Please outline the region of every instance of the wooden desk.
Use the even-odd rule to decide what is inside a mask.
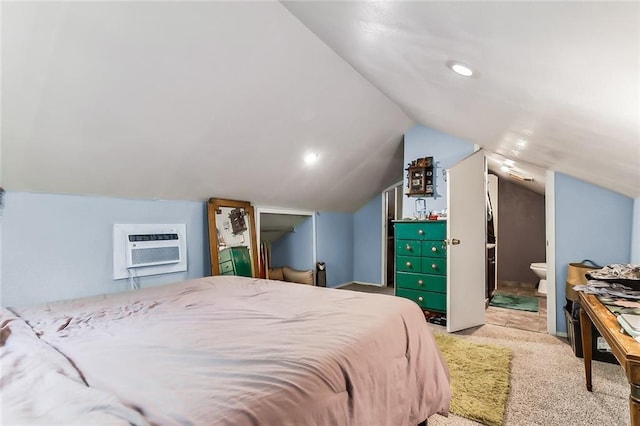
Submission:
[[[640,426],[640,344],[631,337],[620,332],[621,327],[616,318],[595,296],[578,292],[580,307],[580,321],[584,359],[587,391],[592,391],[591,365],[592,359],[592,337],[590,323],[591,321],[610,346],[613,353],[624,370],[630,385],[630,392],[629,401],[631,426]]]

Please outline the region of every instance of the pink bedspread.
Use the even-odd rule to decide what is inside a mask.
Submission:
[[[447,413],[450,396],[448,373],[419,307],[406,299],[388,296],[229,276],[219,276],[133,291],[13,310],[20,319],[3,310],[2,383],[3,424],[41,422],[54,415],[61,422],[101,424],[128,423],[134,424],[271,425],[415,425],[436,412]],[[40,353],[40,359],[25,361]]]

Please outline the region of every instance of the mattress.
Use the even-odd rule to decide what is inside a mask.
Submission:
[[[415,425],[435,413],[447,414],[450,397],[448,372],[420,309],[411,301],[390,296],[298,285],[290,283],[231,276],[217,276],[139,290],[1,311],[2,424],[55,422],[69,424],[264,425]]]

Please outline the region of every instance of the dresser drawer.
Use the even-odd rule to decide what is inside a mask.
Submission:
[[[229,272],[234,272],[234,266],[232,261],[226,261],[228,262],[223,262],[219,264],[220,275],[221,274],[225,274]]]
[[[422,258],[421,272],[426,273],[437,275],[446,275],[447,270],[446,267],[446,259],[438,258]]]
[[[422,258],[418,257],[406,256],[397,256],[396,267],[396,271],[411,272],[421,272]]]
[[[401,272],[396,273],[396,286],[399,288],[433,292],[446,293],[447,282],[446,281],[446,276],[413,273]]]
[[[224,249],[218,252],[218,259],[219,263],[220,263],[232,260],[232,250],[230,249]]]
[[[425,221],[413,223],[395,223],[395,238],[399,240],[405,239],[406,240],[414,239],[423,240],[442,240],[446,239],[446,221],[433,221],[431,222]]]
[[[417,240],[396,240],[395,247],[396,255],[405,256],[421,256],[421,248],[423,243]]]
[[[446,258],[446,244],[443,239],[442,241],[421,241],[421,254],[425,257],[429,257]]]
[[[401,288],[396,288],[396,296],[407,298],[417,303],[422,309],[441,312],[446,312],[446,294],[423,291],[410,290]]]

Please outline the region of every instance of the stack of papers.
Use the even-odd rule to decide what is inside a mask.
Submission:
[[[633,290],[629,287],[617,283],[613,283],[595,280],[589,280],[586,285],[577,285],[572,288],[576,291],[580,291],[589,294],[611,297],[618,297],[633,300],[640,300],[640,291]]]

